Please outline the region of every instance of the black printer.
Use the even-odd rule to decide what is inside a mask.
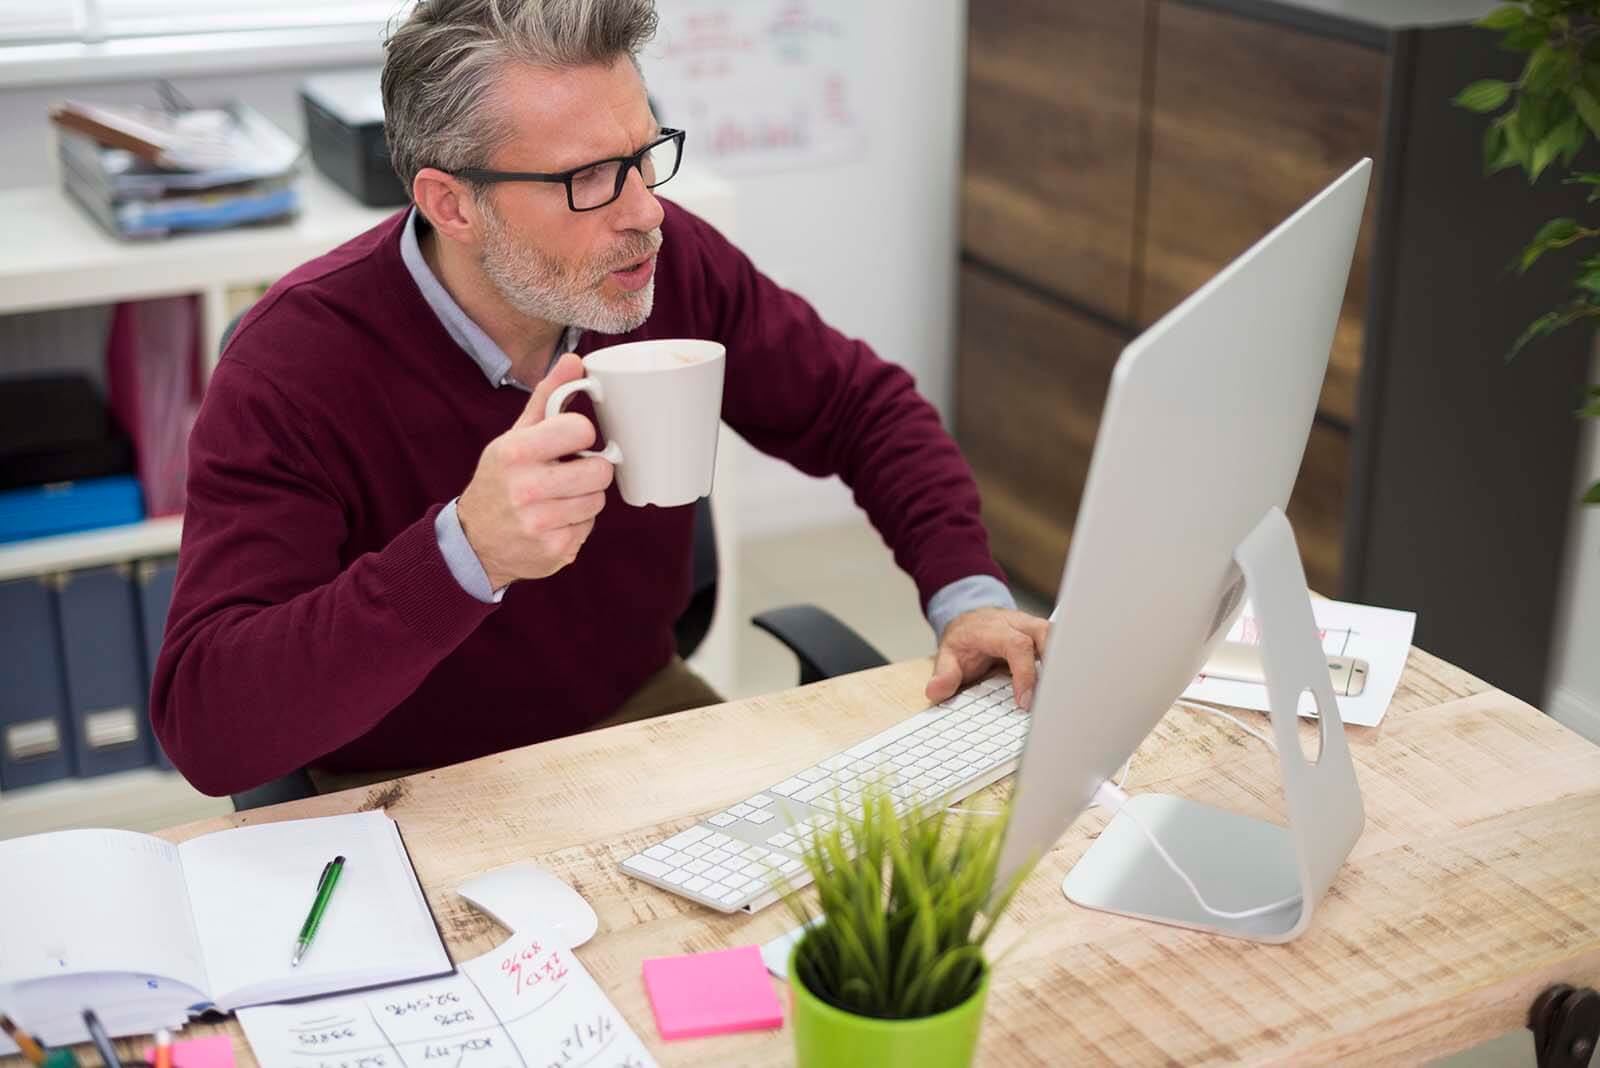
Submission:
[[[377,72],[369,70],[317,76],[306,80],[300,88],[310,154],[317,168],[364,204],[372,207],[401,206],[410,200],[391,164],[384,135],[382,101]]]

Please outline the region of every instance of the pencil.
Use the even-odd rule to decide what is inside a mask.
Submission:
[[[164,1028],[158,1030],[155,1035],[155,1059],[154,1068],[172,1068],[172,1037],[170,1031]]]
[[[20,1049],[24,1056],[35,1065],[42,1065],[46,1058],[44,1050],[28,1033],[19,1028],[9,1016],[0,1014],[0,1027]]]

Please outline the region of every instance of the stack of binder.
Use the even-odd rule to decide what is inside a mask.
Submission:
[[[135,568],[119,565],[0,582],[0,743],[0,792],[72,776],[93,776],[155,764],[170,767],[152,734],[146,705],[151,676],[172,591],[177,561],[170,558],[140,562]]]
[[[170,112],[146,108],[66,102],[50,111],[57,128],[62,181],[68,193],[110,232],[120,238],[152,238],[189,230],[211,230],[288,219],[298,211],[300,197],[294,183],[302,146],[252,108],[236,103],[220,109],[194,109]]]

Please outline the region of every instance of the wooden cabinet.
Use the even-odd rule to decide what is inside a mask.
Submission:
[[[1056,588],[1110,371],[1123,344],[1182,300],[1361,156],[1378,153],[1384,52],[1168,0],[1115,4],[1060,3],[1055,0],[997,0],[970,7],[963,227],[961,366],[958,372],[958,434],[979,476],[996,553],[1024,584],[1042,592]],[[1361,345],[1370,219],[1360,248],[1314,435],[1291,508],[1311,585],[1330,594],[1339,590],[1341,529]],[[1037,461],[1019,461],[1037,420],[996,418],[1006,410],[1031,412],[1044,421]]]
[[[1057,588],[1113,366],[1129,335],[1065,306],[995,278],[969,265],[961,270],[960,347],[964,356],[958,370],[957,393],[961,397],[960,432],[966,456],[982,487],[984,520],[995,553],[1021,585],[1046,592]]]
[[[1037,282],[1053,292],[1070,293],[1085,306],[1113,319],[1129,320],[1134,282],[1136,165],[1140,117],[1140,78],[1147,5],[1144,0],[1092,3],[1051,0],[1008,0],[1002,3],[976,2],[970,5],[962,240],[965,251],[995,269]]]
[[[1578,423],[1567,418],[1588,366],[1585,335],[1571,330],[1508,366],[1505,350],[1530,319],[1562,302],[1566,277],[1558,264],[1513,280],[1504,267],[1544,219],[1582,214],[1582,192],[1547,179],[1531,190],[1519,173],[1481,176],[1482,119],[1452,106],[1451,97],[1472,78],[1515,78],[1519,58],[1497,49],[1497,36],[1469,27],[1490,0],[1394,0],[1362,5],[1313,0],[984,0],[970,4],[956,433],[977,474],[996,555],[1018,583],[1044,594],[1057,588],[1112,366],[1125,343],[1181,301],[1363,155],[1378,163],[1316,420],[1288,509],[1311,586],[1327,594],[1418,611],[1417,643],[1528,700],[1541,701],[1562,551],[1573,494]]]
[[[1150,112],[1149,203],[1135,320],[1141,326],[1153,323],[1363,156],[1379,157],[1385,54],[1363,45],[1327,38],[1248,18],[1166,1],[1161,4],[1153,38],[1153,88]],[[1362,344],[1362,326],[1377,195],[1370,195],[1321,402],[1321,413],[1347,428],[1353,423]]]

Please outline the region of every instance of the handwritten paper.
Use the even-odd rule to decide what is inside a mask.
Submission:
[[[1325,653],[1367,661],[1368,672],[1363,692],[1356,696],[1336,696],[1340,717],[1346,725],[1375,726],[1381,721],[1399,684],[1410,648],[1416,620],[1415,613],[1329,600],[1313,599],[1312,608]],[[1202,674],[1183,692],[1183,698],[1266,712],[1271,708],[1265,684],[1210,677]],[[1226,638],[1230,641],[1259,644],[1261,631],[1248,603]]]
[[[551,931],[521,931],[491,952],[461,964],[456,974],[371,992],[292,1004],[242,1009],[237,1014],[262,1068],[647,1068],[656,1064],[631,1028],[568,948]]]

